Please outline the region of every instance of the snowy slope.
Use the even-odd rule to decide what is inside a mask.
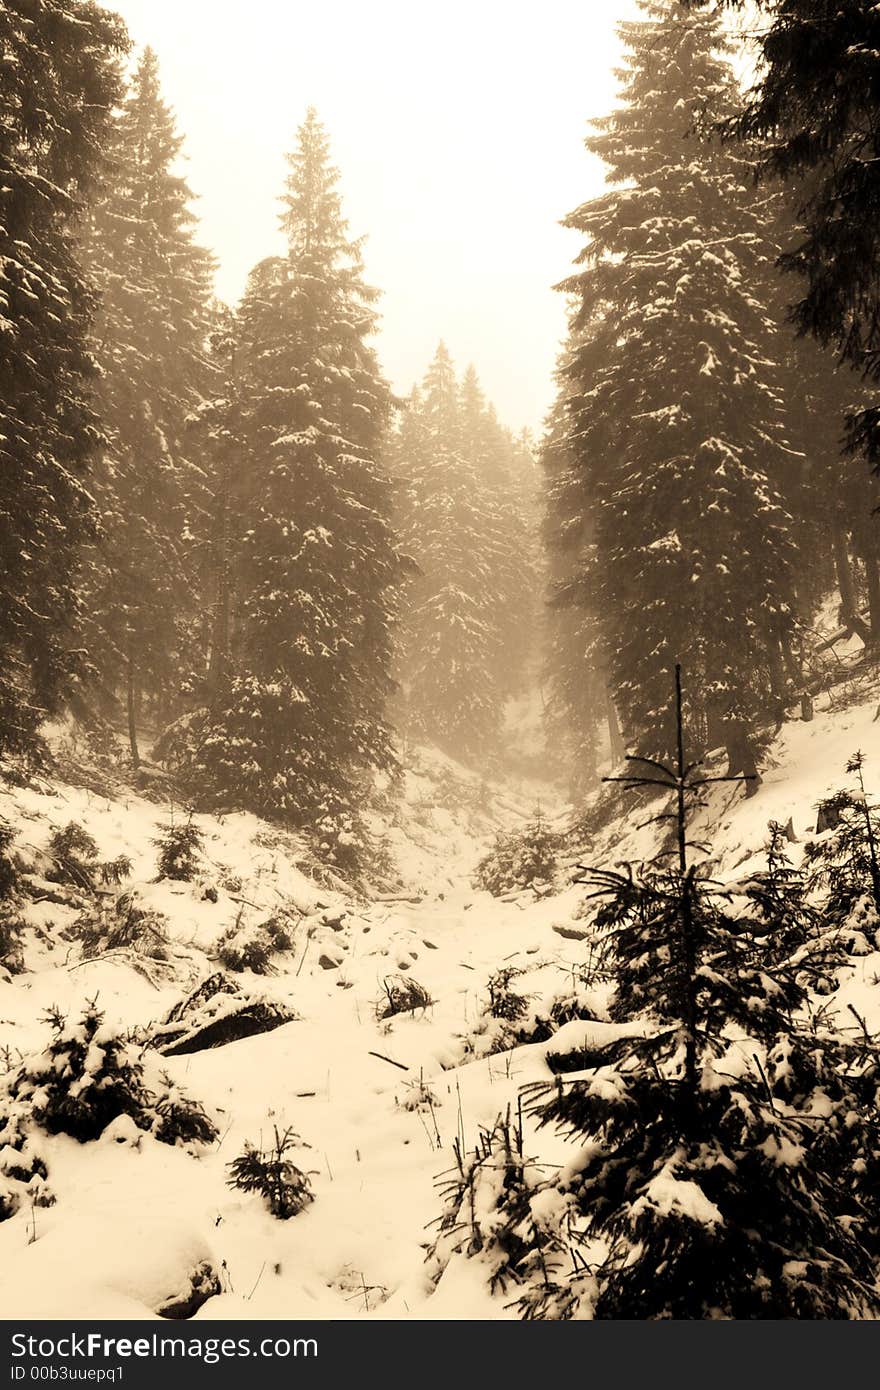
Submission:
[[[21,1211],[0,1225],[0,1298],[6,1317],[148,1317],[188,1284],[188,1273],[204,1261],[220,1273],[223,1290],[196,1313],[197,1318],[358,1317],[472,1318],[513,1316],[502,1296],[490,1298],[479,1262],[455,1257],[435,1288],[423,1258],[442,1204],[436,1183],[451,1168],[454,1139],[468,1148],[529,1083],[550,1080],[545,1041],[493,1053],[499,1025],[486,1017],[487,979],[503,964],[525,969],[515,986],[535,1007],[572,987],[590,946],[578,911],[583,891],[560,876],[557,892],[539,900],[531,891],[503,902],[471,888],[472,868],[498,826],[521,822],[539,798],[552,811],[550,788],[488,786],[436,754],[423,753],[408,774],[399,811],[382,826],[398,866],[408,901],[365,901],[308,877],[301,845],[249,816],[198,817],[207,839],[203,875],[195,884],[155,883],[155,830],[169,809],[131,794],[110,799],[71,785],[4,789],[0,814],[16,826],[21,851],[38,861],[52,830],[76,819],[95,837],[103,858],[129,853],[139,898],[166,917],[170,936],[167,961],[137,959],[130,951],[83,963],[76,942],[60,937],[76,917],[75,909],[47,901],[32,907],[26,973],[0,982],[0,1040],[10,1064],[47,1041],[46,1008],[75,1012],[96,995],[110,1022],[145,1028],[217,967],[210,954],[229,925],[284,909],[294,924],[292,949],[275,958],[276,974],[236,979],[295,1010],[299,1018],[269,1033],[163,1061],[166,1069],[216,1120],[220,1138],[197,1155],[126,1131],[83,1146],[62,1135],[44,1142],[55,1206]],[[693,834],[714,840],[722,877],[737,877],[758,864],[769,820],[792,821],[801,840],[815,825],[815,802],[846,782],[844,763],[858,747],[866,754],[869,790],[880,797],[880,733],[876,696],[853,691],[848,707],[819,710],[813,722],[786,725],[774,746],[760,792],[746,801],[740,787],[716,786]],[[266,1141],[275,1127],[292,1126],[305,1142],[294,1160],[312,1173],[315,1201],[287,1223],[273,1219],[258,1198],[228,1188],[226,1166],[247,1141]],[[604,864],[649,853],[659,831],[626,810],[582,849],[591,862]],[[854,959],[832,1007],[854,1003],[871,1026],[880,1026],[880,952]],[[419,980],[433,1003],[382,1022],[375,1009],[389,975]],[[549,1170],[565,1158],[564,1142],[526,1127],[526,1149]],[[610,1025],[577,1021],[564,1025],[573,1043]]]

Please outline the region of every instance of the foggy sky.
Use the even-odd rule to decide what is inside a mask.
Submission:
[[[546,0],[538,5],[499,0],[445,0],[435,7],[420,0],[314,0],[308,5],[270,0],[107,0],[126,20],[136,45],[151,44],[159,56],[164,95],[176,111],[188,158],[185,172],[198,198],[202,240],[219,257],[218,292],[235,302],[253,263],[281,248],[276,205],[287,172],[283,157],[309,104],[315,105],[330,134],[351,231],[365,236],[368,279],[383,291],[379,355],[394,388],[404,393],[423,372],[442,336],[460,369],[472,360],[504,423],[538,429],[552,396],[552,370],[564,326],[564,301],[550,286],[566,274],[580,239],[557,225],[562,215],[603,187],[602,167],[582,149],[588,118],[610,110],[617,90],[612,69],[620,57],[613,25],[634,12],[633,0]]]

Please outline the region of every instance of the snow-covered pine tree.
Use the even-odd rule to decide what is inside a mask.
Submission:
[[[238,565],[247,521],[241,501],[246,482],[242,462],[245,447],[242,439],[239,380],[238,317],[227,305],[216,303],[207,341],[212,374],[212,389],[199,406],[188,434],[193,455],[197,457],[204,479],[193,551],[200,611],[199,650],[202,655],[199,678],[192,683],[197,702],[210,704],[222,689],[229,671],[234,628]]]
[[[450,355],[442,342],[419,390],[413,392],[391,446],[398,483],[398,524],[404,549],[420,570],[408,585],[399,647],[400,721],[408,736],[433,742],[462,760],[481,755],[497,742],[504,699],[499,674],[504,643],[502,632],[503,578],[510,556],[497,495],[480,476],[479,463],[486,447],[483,438],[466,440],[459,389]],[[478,415],[480,428],[487,421]]]
[[[769,0],[751,0],[767,17],[753,32],[760,59],[760,76],[732,130],[766,141],[760,163],[761,171],[790,180],[804,232],[785,257],[784,266],[801,278],[794,318],[799,329],[838,349],[842,359],[875,384],[880,378],[880,293],[877,288],[880,247],[877,213],[877,163],[880,141],[877,117],[880,70],[880,11],[865,0],[788,0],[781,6]],[[853,415],[849,437],[851,446],[880,469],[880,408],[867,401]],[[740,9],[746,0],[721,0],[721,4]],[[685,0],[701,8],[710,0]]]
[[[632,784],[668,786],[677,841],[671,856],[634,872],[589,872],[586,880],[603,903],[595,921],[609,932],[617,982],[612,1017],[632,1026],[588,1057],[555,1058],[558,1071],[589,1070],[585,1079],[560,1077],[554,1097],[539,1109],[543,1122],[554,1122],[585,1142],[550,1187],[558,1196],[557,1228],[574,1241],[574,1275],[566,1281],[547,1266],[539,1279],[526,1251],[517,1254],[529,1276],[520,1309],[526,1317],[592,1316],[619,1319],[799,1318],[848,1319],[877,1316],[880,1308],[875,1281],[877,1234],[873,1189],[879,1170],[880,1130],[876,1109],[880,1052],[870,1037],[843,1042],[838,1032],[796,1020],[802,993],[774,956],[775,943],[752,934],[749,917],[737,919],[689,848],[688,815],[705,784],[698,765],[686,762],[678,686],[677,755],[671,767],[635,763]],[[541,1198],[542,1228],[552,1225],[549,1192]],[[590,1250],[589,1265],[577,1252]]]
[[[610,191],[577,209],[567,221],[587,237],[579,272],[561,287],[580,299],[571,364],[570,431],[580,482],[577,512],[589,516],[594,544],[581,580],[602,623],[612,688],[628,736],[642,751],[667,752],[673,740],[665,695],[676,659],[690,672],[689,731],[697,747],[721,743],[732,726],[741,742],[760,713],[777,708],[784,689],[782,651],[793,625],[793,548],[777,482],[788,468],[779,395],[771,361],[773,325],[753,292],[769,253],[748,185],[748,168],[733,148],[702,139],[694,126],[724,115],[735,103],[736,93],[718,17],[689,11],[681,3],[644,1],[642,20],[620,26],[626,50],[621,105],[586,143],[607,165]]]
[[[880,501],[880,480],[874,478],[861,450],[852,457],[846,446],[847,421],[870,404],[871,389],[850,366],[809,334],[796,335],[791,322],[793,300],[800,283],[776,269],[766,300],[782,327],[779,337],[779,357],[789,438],[794,452],[804,460],[787,499],[795,517],[803,558],[797,577],[801,612],[807,619],[836,582],[840,595],[841,623],[869,645],[880,635],[880,534],[875,513]],[[782,258],[802,243],[805,233],[796,209],[805,196],[803,188],[766,182],[758,187],[765,204],[774,210],[779,254]]]
[[[122,23],[96,6],[74,0],[47,0],[36,6],[24,0],[10,0],[0,8],[0,51],[3,55],[3,80],[0,86],[0,410],[0,751],[33,749],[40,721],[59,709],[80,663],[75,632],[78,618],[77,575],[80,551],[93,526],[88,484],[89,466],[99,441],[98,423],[87,398],[94,367],[86,340],[95,303],[76,259],[75,228],[93,188],[111,113],[119,94],[118,62],[128,43]]]
[[[93,334],[93,349],[101,369],[97,398],[109,440],[94,482],[102,533],[89,570],[85,597],[90,619],[89,645],[99,690],[107,701],[126,697],[132,758],[138,762],[137,721],[142,698],[148,698],[160,720],[174,713],[176,694],[195,659],[191,629],[196,606],[193,590],[192,525],[201,502],[202,478],[187,450],[186,423],[210,384],[205,348],[210,317],[212,259],[195,241],[191,190],[177,171],[183,141],[161,93],[156,55],[148,47],[141,55],[117,121],[102,200],[96,205],[84,244],[85,260],[102,299]]]
[[[496,669],[497,686],[503,698],[517,696],[534,683],[538,664],[538,606],[535,597],[540,588],[540,545],[536,518],[539,497],[538,472],[530,437],[526,431],[516,437],[499,422],[494,406],[487,402],[473,364],[466,368],[460,387],[462,453],[470,461],[491,500],[497,528],[495,535],[484,537],[484,547],[494,553],[494,578],[500,601],[497,618],[500,640]]]
[[[360,243],[349,238],[325,130],[311,109],[299,131],[283,202],[282,224],[288,243],[287,255],[266,259],[253,270],[237,320],[237,429],[242,448],[240,489],[244,523],[235,567],[235,609],[228,670],[220,680],[202,734],[200,758],[216,789],[259,812],[302,826],[318,826],[339,859],[356,823],[363,776],[394,764],[384,706],[392,685],[389,672],[398,589],[404,568],[390,524],[391,486],[376,458],[390,408],[390,395],[369,339],[376,325],[375,292],[363,281]]]

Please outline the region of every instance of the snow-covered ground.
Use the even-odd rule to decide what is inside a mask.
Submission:
[[[43,1143],[56,1202],[0,1221],[0,1303],[7,1318],[149,1318],[187,1285],[190,1272],[205,1261],[220,1274],[223,1292],[204,1303],[197,1318],[513,1318],[504,1295],[490,1296],[480,1261],[454,1257],[435,1287],[424,1258],[442,1206],[438,1184],[453,1165],[452,1142],[470,1147],[529,1083],[551,1080],[545,1041],[492,1053],[498,1025],[487,1017],[487,980],[501,966],[523,967],[515,988],[538,1002],[572,990],[588,951],[580,890],[563,867],[555,893],[540,898],[530,891],[501,902],[471,887],[472,870],[498,828],[522,822],[539,799],[546,811],[565,811],[548,787],[489,785],[436,755],[423,752],[407,777],[399,812],[383,826],[405,885],[396,896],[414,901],[364,901],[315,881],[296,842],[249,816],[196,817],[206,837],[202,873],[193,884],[157,882],[153,839],[170,808],[129,793],[110,797],[70,785],[2,789],[0,815],[17,828],[17,847],[38,866],[51,832],[76,820],[96,839],[102,859],[128,854],[138,903],[163,915],[169,938],[165,961],[121,950],[87,962],[69,932],[77,909],[49,900],[30,906],[25,972],[0,982],[0,1069],[47,1043],[49,1007],[73,1016],[95,996],[109,1023],[148,1028],[217,967],[212,955],[223,932],[283,912],[292,924],[292,948],[274,958],[275,974],[234,976],[250,992],[286,1004],[298,1017],[271,1032],[162,1061],[171,1078],[203,1105],[220,1130],[213,1146],[192,1152],[116,1129],[88,1145],[60,1135]],[[740,786],[716,786],[693,834],[713,839],[721,877],[736,878],[759,864],[769,821],[791,821],[801,842],[814,827],[816,801],[847,782],[844,765],[856,748],[865,752],[868,790],[880,796],[880,732],[876,697],[865,693],[846,708],[818,709],[814,722],[787,724],[773,748],[761,789],[747,801]],[[289,1222],[273,1219],[259,1197],[229,1188],[227,1166],[246,1144],[270,1140],[274,1128],[291,1126],[304,1141],[294,1160],[311,1174],[315,1201]],[[582,849],[592,862],[604,865],[648,853],[658,832],[630,809]],[[880,952],[855,959],[831,1007],[853,1003],[871,1027],[880,1027]],[[417,979],[433,1002],[382,1022],[376,1015],[386,977]],[[526,1123],[526,1151],[549,1170],[565,1158],[565,1142]],[[604,1025],[572,1022],[569,1043]]]

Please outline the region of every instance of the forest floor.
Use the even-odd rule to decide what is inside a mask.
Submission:
[[[523,781],[487,783],[433,752],[421,749],[406,772],[403,797],[381,824],[408,901],[369,901],[317,880],[299,842],[250,816],[195,817],[206,838],[201,871],[193,883],[157,882],[154,838],[170,807],[127,790],[50,779],[0,790],[0,815],[16,828],[16,848],[32,870],[32,897],[37,897],[50,833],[75,820],[93,836],[102,859],[129,855],[133,873],[122,887],[165,924],[164,960],[134,946],[85,960],[81,938],[82,905],[45,899],[26,908],[25,971],[0,981],[0,1077],[49,1040],[48,1008],[75,1017],[95,997],[109,1024],[146,1033],[214,970],[219,941],[234,926],[243,933],[281,915],[290,928],[291,948],[273,956],[271,975],[234,974],[247,995],[285,1004],[298,1018],[270,1032],[162,1061],[167,1072],[217,1122],[218,1141],[192,1151],[114,1129],[88,1145],[59,1134],[43,1142],[55,1205],[21,1210],[0,1225],[0,1302],[6,1318],[149,1318],[189,1290],[193,1270],[210,1264],[222,1288],[197,1311],[198,1319],[407,1317],[449,1319],[514,1317],[509,1293],[490,1294],[482,1260],[453,1256],[436,1284],[425,1251],[433,1238],[456,1142],[466,1151],[531,1084],[553,1081],[546,1055],[562,1038],[516,1045],[489,1011],[488,979],[502,966],[522,970],[513,987],[528,999],[525,1028],[566,993],[587,997],[600,1021],[564,1023],[569,1043],[604,1028],[605,987],[588,979],[591,948],[575,866],[582,859],[605,867],[652,853],[660,831],[621,794],[590,839],[567,855],[551,892],[529,890],[498,900],[472,886],[473,870],[498,830],[524,823],[538,801],[562,823],[566,810],[554,789]],[[820,698],[814,721],[786,724],[770,750],[762,786],[747,800],[740,786],[718,785],[693,828],[693,839],[712,841],[716,876],[729,883],[762,866],[769,821],[793,822],[795,859],[815,826],[815,803],[846,783],[845,762],[859,747],[865,754],[868,791],[880,796],[880,730],[875,689],[855,684]],[[291,1221],[274,1220],[259,1197],[229,1188],[227,1167],[247,1142],[263,1144],[290,1125],[304,1141],[291,1156],[311,1177],[315,1200]],[[879,951],[851,959],[827,1004],[847,1027],[852,1004],[871,1028],[880,1029]],[[565,1158],[566,1140],[535,1128],[525,1115],[525,1151],[549,1173]],[[383,1020],[379,1016],[390,978],[422,985],[431,1002]]]

